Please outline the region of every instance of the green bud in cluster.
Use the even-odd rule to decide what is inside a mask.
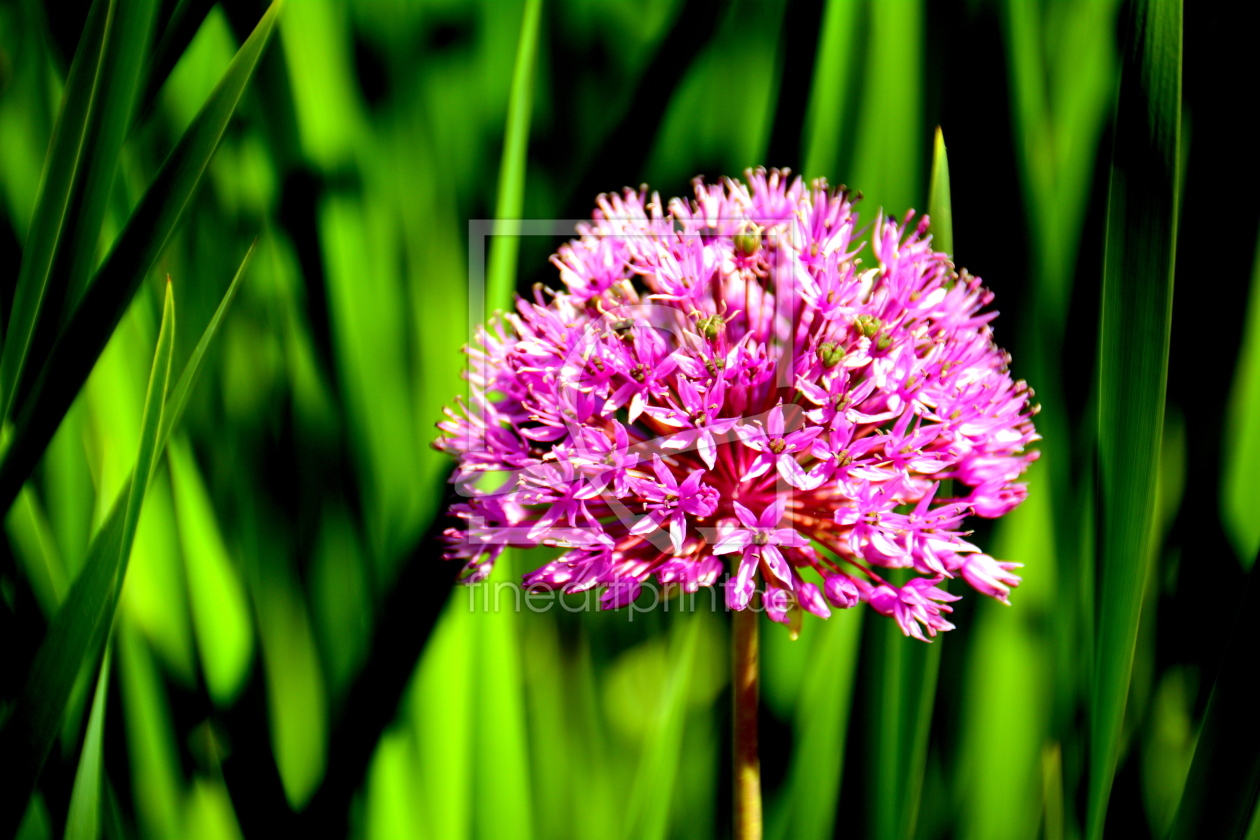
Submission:
[[[891,336],[887,334],[883,334],[876,340],[876,346],[877,350],[882,351],[888,348],[892,342]]]
[[[756,224],[749,227],[743,227],[732,239],[737,252],[748,257],[755,255],[761,247],[761,230]]]
[[[818,349],[818,353],[820,360],[824,367],[830,369],[836,367],[842,360],[845,354],[834,344],[829,342],[819,345]]]
[[[723,331],[725,326],[725,321],[719,314],[698,319],[697,326],[699,332],[711,341],[715,341]]]
[[[869,315],[859,315],[855,320],[855,325],[862,334],[869,338],[874,336],[882,328],[882,323],[880,319]]]

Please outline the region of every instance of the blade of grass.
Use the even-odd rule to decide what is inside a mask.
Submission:
[[[836,612],[826,622],[816,622],[813,628],[808,668],[804,674],[795,712],[795,737],[786,789],[785,807],[774,815],[769,835],[777,840],[825,840],[834,836],[841,786],[850,709],[862,630],[862,615],[858,611]],[[792,643],[803,644],[805,638]]]
[[[839,175],[844,150],[840,144],[845,136],[848,99],[846,95],[851,73],[858,16],[862,6],[857,0],[829,0],[825,9],[803,135],[806,142],[801,154],[805,164],[804,173],[807,178],[823,177],[834,178]]]
[[[122,505],[121,497],[92,544],[86,566],[73,585],[34,660],[26,685],[0,736],[0,751],[18,783],[0,788],[0,835],[9,834],[15,829],[58,732],[66,705],[81,669],[94,669],[109,634],[126,569],[140,511],[156,459],[157,441],[168,386],[174,335],[174,303],[169,282],[146,396],[136,466]]]
[[[179,757],[179,740],[172,722],[170,706],[158,665],[142,631],[125,610],[119,618],[114,642],[118,657],[120,697],[125,720],[130,782],[136,822],[142,837],[180,837],[179,804],[183,781]]]
[[[1099,342],[1099,550],[1098,632],[1090,711],[1090,773],[1086,837],[1101,839],[1118,755],[1146,576],[1152,552],[1156,481],[1162,434],[1170,334],[1173,273],[1177,226],[1181,77],[1181,4],[1136,0],[1130,9],[1110,180]]]
[[[79,298],[97,264],[102,224],[115,176],[120,149],[129,127],[139,82],[140,69],[148,47],[156,6],[153,0],[113,4],[100,56],[98,73],[80,149],[79,161],[51,267],[29,314],[34,320],[22,330],[29,334],[9,384],[7,416],[17,414],[73,302]]]
[[[486,287],[490,306],[509,309],[515,287],[516,263],[519,250],[519,222],[523,206],[529,133],[532,110],[532,96],[542,0],[526,0],[514,66],[496,202],[496,224],[489,257]]]
[[[221,81],[173,150],[138,205],[108,257],[57,340],[15,422],[13,436],[0,464],[0,510],[6,510],[40,457],[149,270],[158,257],[192,197],[272,33],[283,0],[275,0],[238,52]]]
[[[253,629],[249,619],[249,607],[242,581],[231,561],[210,499],[189,446],[180,438],[170,445],[169,460],[180,542],[186,570],[190,603],[197,644],[207,689],[214,702],[221,707],[229,705],[243,686],[248,674],[253,652]]]
[[[1260,501],[1260,471],[1255,468],[1260,462],[1260,237],[1258,237],[1249,301],[1243,337],[1228,406],[1222,452],[1222,521],[1242,564],[1246,567],[1260,548],[1260,517],[1256,516],[1256,508]]]
[[[493,588],[492,607],[475,615],[475,654],[472,660],[481,664],[474,674],[478,723],[476,730],[474,779],[491,772],[496,777],[496,789],[492,795],[476,792],[473,813],[473,836],[530,838],[534,836],[533,804],[528,754],[527,722],[521,675],[524,666],[520,642],[520,623],[523,619],[519,588],[501,583],[512,579],[519,565],[518,554],[505,552],[500,558],[489,584]]]
[[[628,838],[665,838],[669,825],[670,808],[681,757],[682,732],[686,711],[691,676],[695,663],[701,618],[694,614],[682,614],[675,617],[669,654],[674,661],[656,712],[655,726],[648,733],[638,769],[628,798],[626,826]]]
[[[78,767],[76,773],[69,805],[65,834],[66,840],[95,840],[99,836],[102,784],[103,732],[106,699],[108,692],[111,655],[107,646],[100,669]]]
[[[933,238],[934,249],[953,255],[952,209],[948,159],[942,129],[938,126],[935,132],[931,176],[929,188],[928,211],[931,222],[930,232]]]
[[[191,43],[214,4],[216,0],[180,0],[162,31],[145,72],[145,89],[140,101],[137,123],[144,121],[152,110],[158,94],[172,71]]]
[[[14,549],[19,558],[41,608],[47,616],[53,615],[64,597],[69,584],[67,572],[48,521],[34,488],[27,484],[22,490],[6,519],[6,529]]]
[[[927,648],[911,648],[902,663],[908,667],[907,677],[918,681],[904,696],[904,721],[913,721],[913,729],[904,743],[899,778],[902,788],[898,809],[901,815],[900,837],[912,840],[917,822],[926,763],[931,722],[934,708],[943,638]],[[939,126],[935,132],[928,204],[934,248],[948,253],[953,253],[952,216],[948,160],[942,131]]]
[[[866,218],[873,218],[878,207],[883,207],[889,217],[897,218],[922,197],[922,123],[924,30],[926,13],[922,0],[905,0],[897,3],[874,2],[868,5],[869,33],[850,185],[859,189],[867,196],[864,213]]]
[[[163,449],[173,429],[178,425],[194,387],[204,366],[208,349],[216,337],[225,317],[235,298],[246,270],[257,247],[256,239],[246,253],[216,310],[193,351],[168,399],[167,407],[162,416],[162,427],[159,439],[159,449]]]
[[[48,342],[56,335],[55,331],[81,295],[97,265],[102,226],[122,144],[130,128],[141,80],[141,72],[150,44],[157,3],[152,0],[131,0],[119,5],[104,49],[98,95],[94,100],[83,148],[83,170],[68,212],[61,245],[50,278],[47,312],[39,329],[47,331]],[[10,411],[18,413],[26,382],[14,382],[16,399]]]
[[[1171,840],[1188,840],[1192,838],[1241,838],[1247,833],[1260,797],[1260,716],[1255,715],[1254,664],[1260,660],[1260,647],[1254,629],[1260,617],[1260,563],[1253,563],[1247,577],[1246,586],[1206,709],[1197,744],[1171,835]]]
[[[114,10],[112,0],[97,0],[92,5],[68,75],[62,104],[53,132],[32,220],[27,237],[0,361],[0,419],[8,419],[10,399],[24,365],[28,348],[33,338],[79,168],[93,99],[96,95],[107,34]]]

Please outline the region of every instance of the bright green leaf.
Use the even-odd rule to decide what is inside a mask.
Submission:
[[[253,633],[243,584],[231,560],[216,518],[212,504],[188,444],[178,439],[169,446],[169,459],[179,530],[197,643],[207,687],[212,698],[219,705],[228,705],[242,687],[248,675],[252,657]]]
[[[87,728],[73,786],[66,823],[65,840],[95,840],[100,834],[102,781],[103,737],[105,706],[108,693],[110,666],[110,649],[107,647],[99,672]]]

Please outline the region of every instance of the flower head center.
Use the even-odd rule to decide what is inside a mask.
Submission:
[[[782,453],[786,449],[787,443],[782,437],[780,437],[773,439],[767,444],[772,453],[777,455]]]

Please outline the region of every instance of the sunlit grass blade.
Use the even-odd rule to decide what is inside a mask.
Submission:
[[[1225,529],[1241,561],[1245,566],[1251,563],[1260,547],[1260,516],[1255,515],[1260,502],[1260,453],[1260,238],[1258,238],[1250,295],[1243,337],[1226,415],[1222,462],[1222,518]]]
[[[174,304],[169,282],[148,385],[136,464],[125,497],[121,496],[94,540],[84,569],[78,576],[34,659],[27,682],[0,736],[0,748],[14,782],[0,789],[0,834],[9,834],[16,826],[60,728],[62,717],[79,673],[85,668],[94,669],[109,633],[125,574],[138,519],[157,454],[157,437],[166,396],[174,337]]]
[[[1086,837],[1101,838],[1119,749],[1144,587],[1151,555],[1167,376],[1179,185],[1181,68],[1181,3],[1140,0],[1131,6],[1117,115],[1109,194],[1099,341],[1099,551],[1098,631],[1090,711],[1090,772]]]
[[[890,217],[898,217],[922,199],[923,87],[922,75],[926,10],[922,0],[905,0],[897,3],[871,3],[867,6],[869,21],[864,72],[862,78],[862,97],[855,136],[851,179],[846,182],[865,193],[863,217],[870,220],[881,206]]]
[[[935,250],[953,255],[952,209],[948,159],[942,129],[938,126],[935,132],[931,176],[929,187],[928,212],[931,222],[931,233]]]
[[[861,612],[834,613],[826,622],[817,622],[805,637],[792,644],[810,644],[809,666],[803,678],[795,712],[795,737],[786,786],[786,800],[782,809],[774,814],[767,834],[775,840],[823,840],[834,837],[853,689],[863,622]]]
[[[178,438],[170,447],[169,458],[181,546],[184,558],[193,623],[207,689],[212,699],[221,706],[228,705],[244,685],[252,658],[253,630],[243,583],[231,561],[208,493],[188,445]]]
[[[940,648],[945,639],[939,637],[929,645],[906,637],[895,622],[878,621],[873,630],[879,634],[874,640],[879,654],[874,660],[880,664],[878,692],[878,728],[875,738],[877,746],[872,757],[874,795],[873,836],[889,840],[913,837],[927,753],[927,743],[939,669]]]
[[[532,108],[532,93],[540,24],[542,0],[526,0],[513,73],[495,211],[497,222],[489,256],[486,285],[487,303],[493,308],[508,308],[515,285],[517,255],[519,251],[519,221],[523,207],[528,145]]]
[[[196,189],[268,41],[282,3],[276,0],[239,50],[220,83],[183,136],[144,195],[53,348],[15,421],[13,436],[0,464],[0,510],[6,509],[34,467],[141,284],[175,228]]]
[[[179,0],[161,33],[145,71],[144,90],[139,106],[139,119],[143,120],[152,107],[161,88],[197,33],[208,14],[215,4],[215,0]]]
[[[243,835],[237,819],[230,794],[221,780],[198,779],[188,794],[184,823],[187,831],[196,832],[184,835],[190,840],[242,840]]]
[[[66,82],[62,105],[53,132],[34,212],[23,253],[0,362],[0,418],[8,418],[11,396],[25,364],[27,351],[34,336],[69,204],[81,163],[82,147],[101,69],[103,52],[114,7],[112,0],[96,0],[91,7]]]
[[[926,649],[912,648],[901,662],[903,667],[908,666],[907,677],[917,678],[917,686],[906,686],[904,716],[900,724],[909,728],[909,737],[904,739],[899,770],[899,782],[902,787],[898,809],[902,817],[897,835],[910,840],[915,832],[926,763],[931,720],[933,715],[943,639]],[[928,203],[934,249],[953,254],[952,213],[948,160],[942,131],[939,126],[935,132]]]
[[[686,713],[691,674],[694,667],[701,616],[684,613],[675,617],[669,655],[672,662],[658,708],[655,712],[655,726],[648,731],[636,776],[628,797],[626,827],[626,838],[649,840],[667,837],[672,794],[681,758],[683,726]]]
[[[327,765],[328,705],[324,679],[309,614],[300,584],[289,571],[269,562],[271,569],[255,569],[259,576],[251,582],[265,670],[272,751],[289,807],[297,812],[307,806],[323,779]]]
[[[841,146],[847,125],[847,88],[851,76],[857,21],[862,4],[853,0],[829,0],[825,9],[807,110],[802,155],[804,162],[804,174],[807,178],[826,177],[832,179],[839,176],[842,156],[845,150]]]
[[[1255,633],[1256,622],[1260,620],[1260,563],[1253,563],[1246,586],[1206,709],[1197,744],[1170,840],[1192,840],[1196,838],[1242,838],[1248,830],[1260,796],[1260,716],[1256,716],[1254,680],[1256,662],[1260,660],[1260,646]]]
[[[22,491],[7,515],[5,525],[14,551],[20,561],[38,602],[46,615],[52,615],[62,600],[69,585],[67,571],[46,515],[33,488],[28,485]]]
[[[65,840],[94,840],[98,839],[101,820],[103,737],[105,708],[108,692],[110,669],[110,651],[107,646],[100,668],[79,763],[75,777],[68,811],[65,835]]]
[[[143,837],[180,837],[180,795],[183,782],[179,754],[179,743],[171,717],[171,711],[159,668],[141,630],[124,610],[119,619],[113,643],[117,654],[121,703],[126,721],[127,747],[136,823]]]
[[[494,793],[476,792],[473,816],[474,836],[531,838],[535,835],[528,752],[527,717],[524,705],[522,671],[524,667],[520,645],[519,589],[506,587],[500,603],[498,582],[492,584],[496,602],[493,610],[475,614],[475,651],[471,654],[480,667],[474,673],[478,717],[474,778],[493,773],[497,781]],[[516,556],[506,557],[506,551],[499,561],[516,560]],[[510,573],[512,566],[507,565],[504,570]]]
[[[215,339],[239,289],[240,284],[257,246],[256,239],[246,253],[216,310],[188,360],[168,399],[167,406],[162,416],[162,426],[159,436],[159,451],[164,447],[172,431],[177,425],[186,407],[192,391],[204,366],[208,349]]]

